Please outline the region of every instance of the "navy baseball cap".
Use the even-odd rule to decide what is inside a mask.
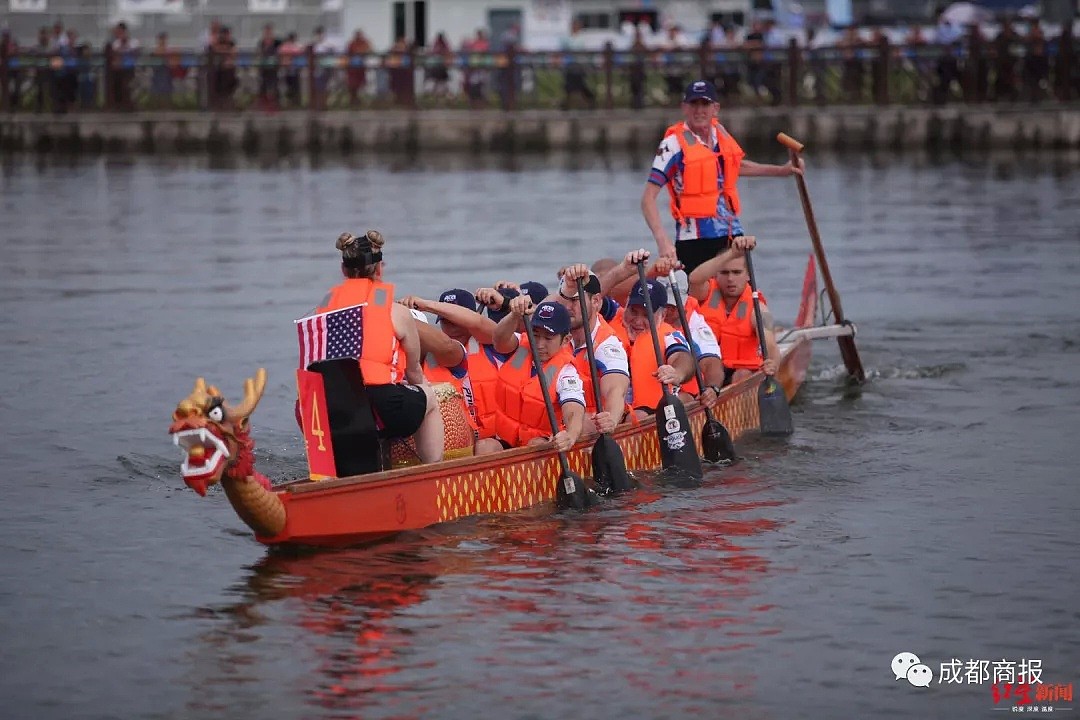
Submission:
[[[655,281],[647,281],[649,296],[654,311],[662,309],[666,306],[668,294],[666,287]],[[637,305],[645,306],[645,297],[640,281],[635,284],[628,297],[628,306]]]
[[[473,311],[477,309],[476,299],[472,293],[463,289],[450,289],[443,292],[439,298],[439,302],[455,304]]]
[[[713,84],[704,80],[698,80],[689,84],[686,89],[684,94],[683,101],[685,103],[703,99],[714,103],[718,102],[717,90]]]
[[[532,328],[542,328],[556,335],[564,335],[570,332],[571,320],[567,309],[557,302],[546,301],[539,304],[533,312],[531,322]]]
[[[493,321],[497,323],[509,314],[509,311],[494,310],[488,307],[487,311],[488,317]],[[513,289],[508,287],[498,288],[498,291],[504,298],[511,299],[520,295],[520,293]]]
[[[529,297],[534,304],[539,304],[548,296],[549,292],[546,286],[541,283],[534,281],[531,281],[520,284],[521,294]]]

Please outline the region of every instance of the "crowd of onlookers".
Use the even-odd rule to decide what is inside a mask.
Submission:
[[[958,28],[940,17],[935,27],[902,30],[869,27],[793,33],[764,18],[744,27],[716,22],[703,33],[688,35],[678,26],[628,25],[598,48],[597,37],[576,21],[558,45],[564,60],[552,66],[562,75],[562,107],[595,107],[605,72],[616,76],[633,108],[676,100],[689,78],[705,74],[715,81],[723,102],[734,103],[750,98],[779,105],[793,88],[806,100],[860,102],[886,94],[891,71],[900,68],[917,81],[919,101],[942,103],[956,95],[975,100],[1037,100],[1053,92],[1050,44],[1056,41],[1057,73],[1073,94],[1080,95],[1080,69],[1070,27],[1050,40],[1037,19],[1025,20],[1020,30],[1004,17],[988,31],[976,24]],[[8,108],[25,107],[62,112],[78,107],[135,108],[136,84],[142,107],[173,108],[179,96],[195,97],[197,106],[228,109],[237,105],[242,76],[248,79],[245,96],[261,109],[327,107],[330,95],[354,108],[370,97],[385,98],[395,105],[413,105],[420,93],[437,102],[461,97],[474,108],[488,104],[494,92],[503,108],[511,106],[514,96],[536,85],[537,66],[527,62],[497,65],[460,59],[486,53],[521,52],[520,28],[516,24],[492,39],[482,28],[453,47],[442,32],[426,47],[417,47],[400,37],[389,48],[375,48],[360,29],[345,42],[332,41],[320,27],[303,40],[294,31],[281,35],[268,23],[252,46],[241,51],[230,27],[212,20],[196,49],[172,47],[166,33],[158,34],[150,48],[143,48],[122,21],[114,26],[107,42],[96,51],[106,54],[104,66],[90,62],[92,47],[60,22],[40,29],[36,44],[19,46],[7,30],[0,30],[0,55],[39,61],[7,63],[0,92]],[[591,54],[601,49],[631,54],[612,71],[598,65]],[[792,52],[797,52],[798,76],[792,79]]]

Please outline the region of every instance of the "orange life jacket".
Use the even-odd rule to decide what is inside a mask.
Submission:
[[[723,365],[728,368],[758,370],[762,364],[759,342],[756,335],[756,321],[754,313],[751,287],[747,284],[733,308],[729,312],[716,279],[712,278],[709,282],[709,295],[699,309],[719,340]],[[759,292],[760,304],[765,305],[767,301],[764,294]]]
[[[499,369],[494,362],[488,355],[482,345],[480,350],[469,355],[469,368],[468,381],[470,385],[477,416],[480,438],[486,438],[495,437],[495,432],[497,401],[497,392]]]
[[[531,350],[524,339],[516,351],[499,369],[496,395],[497,401],[495,428],[497,437],[516,447],[525,446],[532,438],[553,436],[558,430],[550,427],[538,376],[532,374]],[[562,415],[557,396],[556,379],[564,366],[573,363],[573,356],[568,346],[564,346],[542,366],[546,378],[558,425],[562,426]]]
[[[717,136],[718,152],[700,143],[683,121],[666,128],[665,137],[675,134],[683,154],[682,186],[681,191],[676,193],[673,182],[667,185],[671,198],[670,209],[674,218],[679,222],[688,218],[711,218],[717,215],[717,208],[720,195],[720,162],[723,168],[723,195],[728,208],[737,216],[740,211],[740,203],[737,187],[741,165],[745,153],[735,140],[715,118],[711,120]]]
[[[585,344],[573,351],[573,362],[582,380],[586,403],[586,411],[593,413],[597,412],[588,357]],[[594,350],[599,347],[602,342],[615,335],[608,323],[601,317],[597,316],[595,320],[595,335],[593,339]]]
[[[448,383],[457,391],[464,400],[466,410],[465,415],[471,428],[474,432],[478,431],[477,415],[472,391],[468,381],[469,375],[467,374],[462,378],[456,377],[450,369],[438,364],[432,354],[428,353],[422,365],[422,369],[426,378],[431,384]]]
[[[330,290],[322,306],[317,309],[316,314],[367,303],[362,312],[362,348],[359,363],[364,382],[368,385],[380,385],[398,382],[403,378],[406,359],[405,352],[401,349],[392,321],[391,310],[394,300],[394,288],[391,284],[364,278],[349,278]]]
[[[639,334],[629,347],[629,361],[631,372],[632,405],[636,407],[653,408],[658,404],[663,395],[660,383],[653,375],[658,369],[651,333],[647,331]],[[657,325],[657,333],[662,342],[667,335],[676,332],[675,328],[664,321]],[[682,385],[681,389],[696,394],[698,390],[697,381],[693,379]],[[628,334],[624,340],[628,342]]]

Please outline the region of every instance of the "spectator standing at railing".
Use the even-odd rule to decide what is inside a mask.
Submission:
[[[151,52],[154,59],[151,78],[151,103],[154,108],[159,109],[171,106],[173,77],[170,65],[172,51],[168,45],[168,35],[165,31],[157,35],[155,46]]]
[[[284,69],[285,89],[285,98],[289,106],[295,109],[300,107],[301,101],[300,72],[296,64],[296,59],[304,53],[303,49],[297,41],[297,36],[295,32],[288,34],[285,41],[278,47],[279,62]]]
[[[331,70],[323,65],[323,60],[329,56],[336,54],[338,49],[334,43],[326,38],[324,28],[320,26],[315,29],[310,47],[313,61],[315,65],[313,72],[314,84],[312,105],[317,108],[322,109],[326,108]]]
[[[256,47],[256,53],[259,66],[259,76],[260,80],[258,101],[263,110],[275,110],[278,106],[278,51],[281,44],[280,40],[275,36],[273,24],[268,23],[263,26],[262,33]]]
[[[64,42],[57,45],[59,54],[63,62],[56,79],[56,111],[64,113],[71,109],[78,100],[79,61],[77,57],[78,49],[77,41],[78,37],[76,30],[70,29],[64,33]]]
[[[667,59],[665,65],[664,78],[668,95],[673,100],[678,98],[682,95],[684,83],[685,70],[678,60],[674,56]],[[677,25],[672,25],[668,28],[663,47],[664,51],[671,53],[677,53],[686,49],[687,45],[681,33],[681,28]]]
[[[113,29],[113,39],[110,44],[114,65],[111,70],[113,81],[112,85],[113,103],[116,108],[126,110],[134,110],[134,105],[131,90],[131,85],[135,73],[134,62],[140,48],[139,42],[130,36],[126,23],[120,21]]]
[[[778,28],[774,20],[770,19],[765,22],[764,40],[765,54],[763,61],[764,84],[773,105],[779,105],[782,100],[781,86],[782,64],[779,58],[786,48],[786,40],[784,35]]]
[[[32,49],[35,57],[34,77],[35,99],[36,112],[44,112],[46,97],[52,95],[52,71],[49,66],[50,48],[50,38],[49,29],[43,26],[39,29],[37,45]]]
[[[234,94],[238,85],[237,79],[236,62],[237,48],[231,33],[231,27],[221,25],[217,41],[213,45],[213,56],[215,60],[215,81],[213,85],[215,89],[215,105],[221,109],[229,109],[233,108]]]
[[[719,66],[719,77],[720,83],[718,90],[722,99],[729,104],[737,100],[739,96],[741,80],[742,43],[738,36],[737,30],[734,25],[729,25],[724,28],[722,37],[712,49],[724,52],[724,59]]]
[[[633,42],[631,46],[633,58],[629,68],[629,81],[631,96],[631,108],[636,109],[643,109],[645,102],[645,96],[647,80],[646,60],[647,50],[640,26],[633,26]]]
[[[366,55],[372,52],[372,46],[362,30],[357,29],[346,50],[349,56],[349,66],[347,72],[347,83],[350,102],[350,106],[355,108],[358,104],[358,96],[365,90],[367,78],[365,63]]]
[[[500,97],[501,107],[505,110],[510,108],[510,99],[520,85],[518,74],[518,65],[516,62],[496,71],[498,80],[497,85],[497,91]],[[499,36],[497,51],[511,55],[519,49],[521,33],[520,25],[513,23]]]
[[[987,43],[978,23],[974,23],[969,26],[966,39],[967,43],[967,61],[971,80],[974,84],[971,90],[971,98],[977,102],[982,102],[988,97],[989,83],[989,59],[987,55]]]
[[[451,58],[452,52],[448,40],[443,32],[438,32],[429,52],[432,59],[426,70],[426,79],[431,85],[431,89],[435,97],[439,99],[445,99],[449,94],[449,69],[448,64]]]
[[[471,66],[475,58],[470,58],[468,67],[465,74],[466,93],[473,108],[482,107],[485,103],[485,98],[487,75],[487,71]],[[487,54],[490,50],[490,44],[484,29],[478,29],[473,39],[465,43],[462,48],[464,52]]]
[[[857,103],[861,99],[865,78],[865,69],[860,55],[863,44],[857,28],[850,25],[845,31],[838,45],[842,62],[841,77],[841,87],[844,101],[850,103]]]
[[[18,67],[9,68],[7,87],[0,87],[0,93],[7,94],[10,109],[17,109],[21,99],[21,87],[22,73]],[[18,53],[18,46],[12,36],[10,29],[5,26],[0,29],[0,55],[5,53],[9,58]]]
[[[1044,98],[1049,76],[1049,61],[1047,53],[1045,36],[1038,19],[1032,19],[1026,38],[1026,53],[1023,63],[1023,82],[1025,99],[1030,102],[1038,102]]]
[[[564,97],[562,109],[566,110],[570,108],[572,98],[581,98],[592,110],[596,104],[596,96],[587,83],[585,68],[580,59],[575,54],[586,50],[585,42],[581,32],[583,28],[582,22],[575,18],[571,26],[570,34],[562,39],[561,46],[562,50],[569,55],[565,56],[564,81]]]
[[[999,102],[1004,101],[1016,101],[1018,97],[1016,70],[1017,55],[1014,50],[1019,38],[1008,17],[1002,16],[1000,20],[1000,29],[992,44],[995,69],[994,92],[994,100]]]

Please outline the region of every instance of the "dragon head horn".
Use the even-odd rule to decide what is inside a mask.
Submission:
[[[207,388],[206,383],[204,378],[198,377],[195,382],[193,391],[191,395],[205,395],[207,392]]]
[[[262,396],[266,383],[266,370],[259,367],[254,377],[246,379],[244,383],[244,397],[240,404],[234,407],[228,407],[228,414],[231,418],[240,419],[246,419],[251,415]]]

